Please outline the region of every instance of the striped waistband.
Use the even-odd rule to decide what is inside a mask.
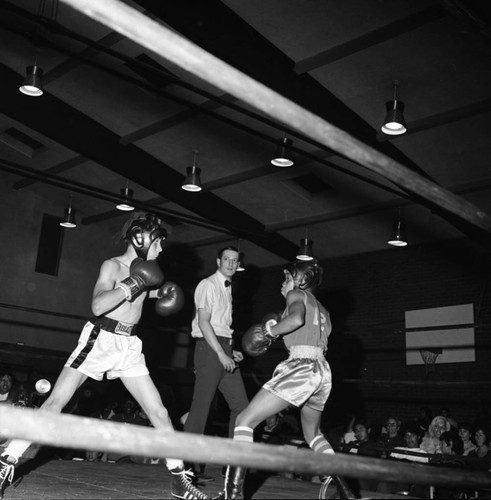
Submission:
[[[132,336],[137,335],[137,325],[118,321],[110,318],[104,317],[97,317],[90,320],[94,325],[106,331],[119,335],[128,336]]]
[[[296,345],[289,348],[289,359],[305,358],[308,359],[325,359],[323,348],[319,347],[306,345]]]
[[[217,340],[218,340],[220,344],[229,345],[233,345],[234,343],[234,342],[233,338],[230,338],[221,336],[217,336]],[[195,337],[195,340],[198,341],[204,341],[206,340],[202,337]]]

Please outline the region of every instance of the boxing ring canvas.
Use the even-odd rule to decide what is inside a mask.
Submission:
[[[474,308],[472,303],[452,306],[406,311],[405,315],[406,365],[420,365],[424,363],[419,349],[442,349],[436,360],[436,364],[464,362],[475,362]]]

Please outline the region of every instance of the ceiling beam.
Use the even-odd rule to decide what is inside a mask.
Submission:
[[[428,7],[416,13],[393,22],[349,41],[297,62],[294,67],[294,71],[298,74],[306,73],[314,70],[318,68],[332,63],[338,60],[352,55],[360,51],[365,50],[372,46],[386,41],[435,21],[445,16],[447,12],[440,6],[436,4]]]
[[[18,90],[19,75],[3,65],[0,65],[1,76],[0,81],[0,90],[3,97],[0,103],[0,111],[79,154],[121,175],[197,214],[216,225],[236,229],[237,236],[247,239],[275,254],[287,260],[293,258],[297,249],[296,245],[279,235],[264,233],[264,226],[256,220],[210,193],[188,193],[180,188],[184,177],[168,165],[133,145],[124,146],[120,145],[120,136],[46,92],[41,99],[26,98]],[[70,127],[65,126],[70,122]]]
[[[50,174],[54,175],[62,173],[67,171],[86,162],[88,158],[78,155],[72,158],[52,167],[47,168],[44,172]],[[13,189],[18,190],[25,188],[37,182],[37,180],[31,178],[27,178],[17,182],[12,185]]]

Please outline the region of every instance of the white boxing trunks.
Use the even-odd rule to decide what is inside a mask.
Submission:
[[[105,372],[109,380],[122,377],[135,377],[149,374],[142,351],[142,342],[136,335],[136,325],[120,322],[105,317],[93,319],[87,323],[81,333],[77,346],[65,364],[66,367],[71,367],[96,380],[101,381]]]
[[[322,411],[329,396],[332,385],[331,371],[328,363],[321,348],[312,346],[301,345],[290,347],[288,359],[278,364],[271,379],[263,385],[264,389],[297,407],[304,405],[316,410]]]

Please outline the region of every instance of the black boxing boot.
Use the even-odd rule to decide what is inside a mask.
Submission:
[[[348,484],[345,479],[339,476],[332,475],[333,482],[336,486],[340,499],[344,499],[351,500],[360,498],[360,496],[353,492],[353,491]]]
[[[212,500],[232,499],[233,500],[243,500],[243,484],[247,469],[244,467],[236,467],[228,466],[226,472],[225,479],[225,483],[224,490],[216,497]]]

